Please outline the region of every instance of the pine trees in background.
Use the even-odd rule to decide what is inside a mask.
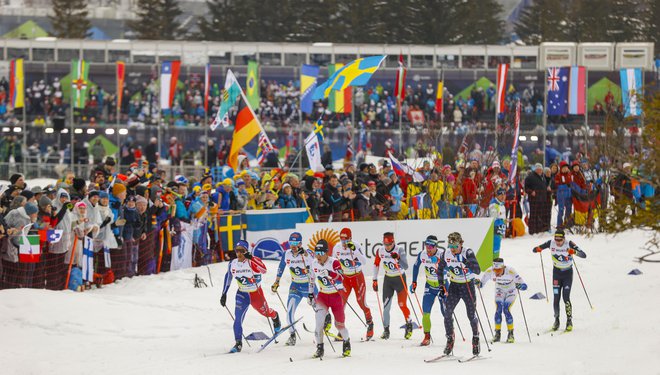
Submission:
[[[182,36],[182,32],[180,24],[177,19],[182,13],[177,0],[139,0],[137,4],[139,9],[136,12],[137,16],[137,20],[127,22],[128,27],[134,31],[138,39],[153,40],[163,39],[164,40],[175,40]]]
[[[502,6],[497,2],[493,0],[464,0],[455,3],[454,15],[453,16],[456,21],[447,32],[451,35],[450,40],[452,44],[498,44],[502,41],[504,28],[503,21],[498,17],[502,11]]]
[[[660,46],[660,1],[651,1],[649,5],[648,14],[648,19],[647,23],[648,27],[646,35],[646,39],[655,43],[656,47]]]
[[[54,35],[59,38],[84,39],[89,35],[88,31],[92,25],[88,19],[87,0],[52,0],[52,7],[54,15],[49,17],[54,29]]]
[[[561,0],[535,0],[529,7],[523,10],[519,20],[514,27],[516,33],[525,44],[537,45],[545,41],[555,41],[560,42],[568,40],[567,17]]]

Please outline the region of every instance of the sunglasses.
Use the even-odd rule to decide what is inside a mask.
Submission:
[[[458,244],[454,243],[450,243],[449,245],[448,243],[448,248],[452,249],[456,249],[458,248]]]
[[[558,242],[563,242],[565,239],[562,237],[555,237],[555,241]]]
[[[425,244],[426,248],[430,248],[428,249],[435,248],[437,245],[437,243],[433,242],[434,243],[429,242],[425,242]]]
[[[290,246],[300,246],[301,242],[299,241],[290,241],[288,242]]]
[[[324,251],[315,251],[315,254],[318,255],[323,255],[327,253]]]

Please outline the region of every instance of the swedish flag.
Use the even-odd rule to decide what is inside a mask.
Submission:
[[[333,74],[326,82],[315,89],[313,99],[318,100],[327,98],[333,90],[343,90],[351,86],[362,86],[366,85],[373,74],[380,66],[386,55],[373,56],[357,59],[347,64]]]

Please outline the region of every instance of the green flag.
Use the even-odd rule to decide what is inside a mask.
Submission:
[[[221,123],[223,127],[229,126],[229,117],[228,115],[229,111],[236,103],[237,98],[241,95],[241,89],[234,75],[231,70],[228,70],[224,88],[222,95],[222,99],[220,107],[213,122],[210,124],[211,130],[215,130]]]
[[[91,84],[88,79],[89,71],[89,65],[83,60],[72,60],[71,77],[71,83],[72,87],[71,94],[71,102],[74,108],[84,108],[87,95],[88,86]]]
[[[258,63],[255,61],[248,61],[248,70],[246,84],[246,93],[248,102],[254,111],[259,108],[260,100],[259,86],[258,67]]]

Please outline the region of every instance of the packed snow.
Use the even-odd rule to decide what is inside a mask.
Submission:
[[[660,281],[657,264],[635,262],[649,233],[630,231],[615,237],[600,235],[591,238],[568,236],[587,252],[587,259],[577,259],[579,270],[594,307],[590,308],[576,272],[571,295],[574,313],[574,331],[563,335],[565,316],[562,302],[561,329],[552,335],[547,332],[553,321],[552,301],[528,299],[536,292],[545,293],[539,256],[531,252],[532,248],[550,238],[549,234],[504,240],[502,254],[506,264],[516,268],[529,285],[522,302],[526,315],[532,342],[528,340],[519,300],[513,306],[516,340],[515,344],[495,343],[490,353],[482,339],[482,354],[487,360],[461,364],[457,362],[426,363],[422,360],[440,355],[445,341],[441,314],[436,302],[432,315],[432,335],[435,341],[430,347],[418,347],[424,333],[417,329],[410,340],[403,339],[403,318],[396,304],[392,308],[392,338],[386,341],[377,338],[382,331],[376,298],[367,276],[368,300],[376,325],[374,342],[360,342],[366,330],[350,309],[346,307],[347,325],[351,334],[352,357],[340,358],[341,343],[333,343],[339,353],[334,353],[326,342],[324,361],[311,359],[315,347],[313,335],[300,329],[301,339],[295,347],[283,346],[288,334],[281,335],[279,341],[258,354],[259,341],[244,346],[242,354],[225,354],[233,346],[232,319],[219,302],[227,262],[210,266],[211,281],[206,267],[122,280],[115,284],[82,293],[23,289],[0,291],[0,361],[2,374],[238,374],[285,374],[294,371],[310,373],[396,373],[457,372],[524,374],[660,374],[660,358],[657,354],[660,334],[660,302],[657,291]],[[267,262],[269,270],[262,283],[269,304],[279,311],[285,325],[284,308],[270,290],[278,263]],[[245,334],[256,331],[271,333],[266,319],[250,309],[245,320]],[[313,310],[302,301],[297,312],[307,327],[314,327]],[[469,335],[464,343],[457,332],[455,355],[469,357],[471,350]],[[494,311],[492,281],[482,291],[491,321]],[[455,311],[462,330],[467,335],[469,326],[462,303]],[[551,259],[546,251],[543,255],[548,288],[551,294]],[[195,273],[205,280],[209,288],[193,288]],[[477,309],[490,340],[490,332],[480,302]],[[289,281],[286,273],[279,292],[285,300]],[[236,286],[234,282],[228,295],[228,305],[232,311]],[[643,272],[637,276],[627,275],[635,267]],[[363,316],[352,296],[350,302]],[[421,301],[423,290],[420,286],[417,293]]]

